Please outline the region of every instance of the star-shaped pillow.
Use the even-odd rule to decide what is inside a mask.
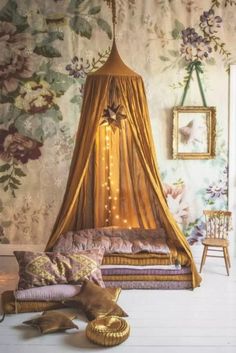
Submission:
[[[72,329],[74,328],[78,329],[78,326],[74,324],[72,320],[65,314],[61,312],[51,311],[47,311],[49,312],[44,312],[43,315],[31,320],[25,321],[22,323],[37,328],[40,330],[41,334],[51,333],[59,331],[64,331],[68,329]]]
[[[112,299],[112,296],[106,288],[102,288],[88,280],[84,280],[79,294],[75,296],[64,301],[63,303],[71,307],[77,307],[83,310],[89,321],[90,321],[98,317],[104,316],[113,315],[121,317],[125,317],[128,316],[121,307],[116,304]]]

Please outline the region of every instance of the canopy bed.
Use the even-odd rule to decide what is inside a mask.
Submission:
[[[98,70],[89,74],[86,80],[81,115],[66,189],[62,205],[45,251],[73,251],[81,249],[86,250],[98,247],[106,248],[102,264],[102,270],[107,286],[119,285],[123,288],[194,288],[200,284],[201,279],[196,269],[189,245],[170,212],[166,201],[158,171],[144,86],[141,76],[126,66],[118,53],[115,40],[113,40],[112,50],[106,63]],[[152,246],[153,241],[159,242],[159,247]],[[143,246],[136,249],[140,241]],[[105,242],[111,242],[108,247]]]

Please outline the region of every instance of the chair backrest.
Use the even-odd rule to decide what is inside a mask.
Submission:
[[[228,238],[228,234],[231,229],[231,217],[232,213],[230,211],[214,210],[204,210],[203,212],[205,216],[206,226],[206,238],[215,238],[226,239]]]

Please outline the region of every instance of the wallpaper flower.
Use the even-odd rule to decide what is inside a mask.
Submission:
[[[0,62],[1,66],[0,77],[0,84],[1,94],[5,96],[15,91],[19,86],[20,80],[28,78],[32,76],[36,67],[36,57],[26,49],[31,46],[32,37],[29,33],[25,33],[17,31],[17,27],[13,24],[5,21],[0,21]]]
[[[0,129],[0,158],[4,161],[9,162],[13,161],[20,162],[24,164],[27,163],[30,159],[35,160],[33,159],[38,159],[41,155],[40,148],[42,144],[29,138],[29,137],[19,134],[17,129],[12,125],[10,125],[8,130]]]
[[[184,197],[184,188],[185,190],[183,183],[178,183],[174,185],[170,185],[164,184],[164,190],[167,202],[171,212],[172,212],[176,221],[180,226],[184,225],[188,221],[189,209],[189,205],[185,202]]]
[[[56,218],[64,193],[81,109],[85,80],[89,72],[97,69],[107,60],[112,42],[111,14],[104,0],[0,0],[0,244],[44,244],[49,236]],[[117,45],[124,61],[143,76],[149,105],[153,133],[160,169],[168,203],[178,223],[192,244],[204,236],[203,208],[227,207],[228,158],[227,153],[227,109],[228,65],[235,62],[235,35],[231,28],[234,21],[235,2],[227,0],[165,0],[161,1],[117,0]],[[202,79],[208,105],[217,106],[217,157],[211,161],[174,161],[170,159],[171,133],[171,108],[180,102],[184,85],[189,75],[189,65],[196,61],[200,62],[202,70]],[[186,104],[202,104],[196,91],[196,86],[194,78]]]

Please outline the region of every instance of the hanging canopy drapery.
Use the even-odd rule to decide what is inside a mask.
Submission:
[[[199,285],[201,279],[196,269],[189,245],[170,212],[164,195],[157,166],[145,91],[142,78],[124,64],[119,55],[114,40],[111,53],[106,63],[97,71],[89,74],[86,80],[80,121],[66,189],[62,205],[46,248],[46,250],[51,250],[53,246],[62,233],[73,230],[111,226],[145,228],[164,228],[168,239],[177,249],[185,251],[191,261],[193,288]]]

